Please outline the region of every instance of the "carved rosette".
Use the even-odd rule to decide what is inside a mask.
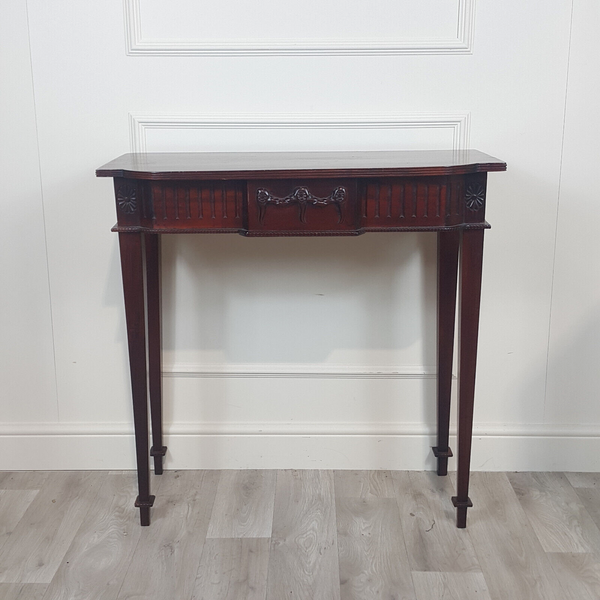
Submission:
[[[266,213],[266,209],[269,204],[277,206],[285,206],[298,205],[299,209],[299,219],[302,223],[306,223],[306,212],[307,206],[327,206],[332,205],[336,208],[338,215],[338,224],[343,220],[342,206],[347,198],[347,189],[341,186],[334,189],[328,197],[318,197],[313,194],[305,187],[297,187],[292,194],[284,197],[275,197],[267,190],[263,188],[258,188],[256,197],[259,214],[259,222],[263,224]]]
[[[137,204],[137,189],[129,185],[123,185],[118,188],[116,196],[117,204],[118,208],[124,213],[130,215],[136,212]]]
[[[465,193],[465,204],[468,209],[474,212],[476,212],[482,208],[485,202],[485,190],[484,186],[479,183],[471,183],[467,185]]]

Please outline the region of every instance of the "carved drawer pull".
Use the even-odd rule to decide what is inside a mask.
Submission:
[[[269,204],[277,206],[290,206],[297,203],[299,210],[299,218],[302,223],[306,223],[306,209],[308,205],[317,206],[325,206],[332,205],[336,208],[338,215],[338,224],[343,220],[342,206],[347,197],[347,192],[346,188],[339,186],[333,190],[329,196],[325,197],[318,197],[313,194],[305,187],[297,187],[292,194],[282,197],[275,197],[269,191],[264,188],[257,189],[256,195],[259,213],[259,221],[262,225],[265,219],[266,209]]]

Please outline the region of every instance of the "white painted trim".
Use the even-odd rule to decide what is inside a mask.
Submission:
[[[147,39],[142,35],[141,0],[124,0],[124,12],[127,55],[136,56],[142,55],[159,56],[250,56],[273,55],[409,55],[436,54],[472,54],[473,50],[475,5],[475,0],[458,0],[456,37],[448,39],[438,38],[415,40],[384,40],[336,39],[310,40],[298,38],[275,41],[253,41],[245,40],[236,42],[229,40],[208,43],[197,41],[181,41],[174,39]]]
[[[388,366],[359,366],[287,363],[229,364],[218,364],[176,363],[163,365],[163,376],[174,378],[181,377],[190,378],[248,378],[339,379],[436,379],[436,367],[418,366],[392,367]]]
[[[274,469],[366,469],[435,470],[435,460],[430,449],[435,443],[435,435],[183,435],[168,434],[166,440],[168,451],[165,465],[167,469],[238,469],[251,468]],[[111,470],[135,468],[135,447],[132,433],[125,435],[0,435],[0,452],[3,470]],[[600,436],[482,436],[474,435],[471,471],[597,471],[600,448]],[[455,468],[455,457],[448,462],[451,470]],[[456,450],[456,440],[451,437],[450,446]]]
[[[261,114],[239,113],[209,114],[153,114],[129,113],[130,143],[132,152],[146,152],[146,131],[153,129],[293,129],[301,128],[318,129],[393,129],[448,128],[453,130],[453,150],[462,150],[469,147],[470,125],[470,113],[435,113],[393,114],[335,113],[307,114],[265,113]]]

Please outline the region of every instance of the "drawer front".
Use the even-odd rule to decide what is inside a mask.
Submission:
[[[352,179],[296,179],[288,180],[261,180],[248,182],[248,227],[250,235],[269,235],[273,232],[292,235],[337,233],[341,234],[354,232],[357,227],[357,204],[356,181]]]

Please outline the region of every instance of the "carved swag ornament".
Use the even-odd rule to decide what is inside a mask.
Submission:
[[[334,189],[330,195],[326,197],[318,197],[313,194],[305,187],[297,187],[292,194],[282,197],[275,197],[269,191],[264,188],[258,188],[256,197],[259,213],[259,222],[263,225],[268,204],[278,206],[290,206],[297,203],[299,210],[299,219],[302,223],[306,223],[306,212],[307,206],[325,206],[332,205],[336,208],[338,215],[338,223],[341,223],[343,217],[342,206],[345,201],[347,196],[347,189],[341,186]]]

